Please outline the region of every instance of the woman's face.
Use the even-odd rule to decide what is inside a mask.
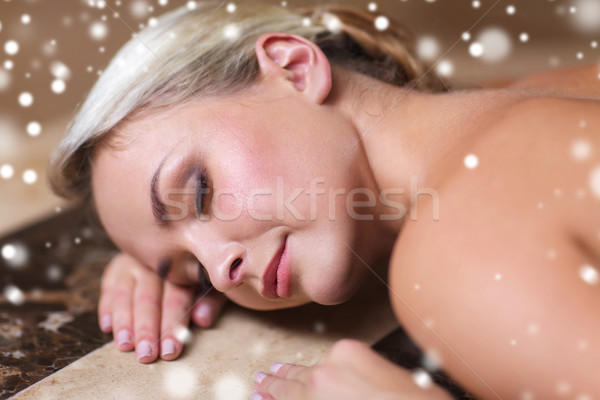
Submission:
[[[375,260],[373,222],[350,217],[346,202],[352,189],[369,187],[368,169],[352,124],[344,116],[328,107],[311,101],[299,92],[275,82],[264,81],[233,97],[205,101],[197,100],[180,107],[160,111],[125,122],[119,126],[116,137],[126,139],[125,147],[119,149],[103,146],[98,152],[92,166],[92,186],[99,216],[107,232],[116,245],[156,272],[170,263],[167,279],[183,284],[198,282],[198,261],[204,266],[214,287],[240,305],[258,309],[291,307],[313,301],[323,304],[334,304],[348,300],[369,271],[356,255],[368,263]],[[154,206],[151,199],[153,181],[156,195],[165,205],[164,209]],[[356,201],[366,199],[360,196],[351,197]]]

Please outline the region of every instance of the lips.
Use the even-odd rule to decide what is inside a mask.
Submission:
[[[263,296],[270,299],[275,299],[279,297],[289,297],[290,293],[289,274],[289,255],[287,249],[287,235],[269,263],[262,279],[263,286],[262,293]]]

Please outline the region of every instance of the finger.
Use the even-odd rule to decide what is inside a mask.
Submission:
[[[193,289],[176,285],[167,281],[163,286],[163,294],[161,320],[161,335],[160,350],[161,358],[167,360],[175,360],[180,354],[183,348],[182,337],[177,333],[186,331],[189,325],[190,317],[190,310],[194,293]]]
[[[227,302],[227,297],[213,288],[206,294],[197,299],[193,306],[192,313],[192,319],[197,326],[205,328],[210,327],[218,318]]]
[[[118,278],[112,284],[112,292],[110,293],[111,301],[110,305],[111,309],[113,328],[113,334],[115,343],[118,349],[122,351],[129,351],[134,348],[133,337],[133,328],[132,305],[133,294],[135,285],[135,279],[125,271],[122,273],[113,275]]]
[[[268,374],[259,372],[254,375],[255,383],[255,388],[259,394],[263,395],[264,398],[266,394],[278,400],[295,400],[306,399],[305,386],[299,382],[294,380],[289,380]]]
[[[112,293],[114,289],[115,275],[110,267],[112,264],[108,264],[105,268],[101,277],[100,296],[98,306],[98,320],[100,328],[104,333],[108,333],[112,331]]]
[[[158,336],[160,327],[162,288],[162,281],[156,274],[150,273],[146,274],[139,274],[137,280],[134,292],[134,302],[133,306],[134,314],[134,335],[136,346],[136,355],[139,362],[146,363],[154,361],[158,355]]]
[[[309,371],[309,367],[291,364],[274,363],[269,367],[274,376],[290,380],[294,380],[302,382],[306,382],[308,377]]]

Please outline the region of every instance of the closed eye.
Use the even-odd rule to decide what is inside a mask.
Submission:
[[[204,213],[205,201],[207,195],[210,192],[208,175],[205,171],[201,171],[196,180],[196,193],[195,210],[198,217]]]

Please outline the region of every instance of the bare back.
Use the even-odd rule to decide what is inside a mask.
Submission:
[[[390,268],[391,300],[398,318],[421,348],[439,360],[443,369],[479,398],[519,398],[529,392],[540,398],[550,399],[568,391],[571,395],[600,394],[594,366],[600,365],[600,289],[594,274],[600,266],[600,121],[600,102],[590,97],[600,98],[600,81],[597,76],[581,82],[580,76],[590,76],[595,67],[588,67],[587,75],[570,70],[526,78],[510,86],[515,87],[534,87],[556,96],[560,93],[573,97],[527,99],[508,108],[500,118],[484,128],[482,138],[468,151],[479,159],[477,169],[459,168],[439,191],[439,222],[430,218],[434,200],[428,197],[419,199],[419,219],[407,222],[395,246]],[[591,382],[596,385],[589,393]]]

